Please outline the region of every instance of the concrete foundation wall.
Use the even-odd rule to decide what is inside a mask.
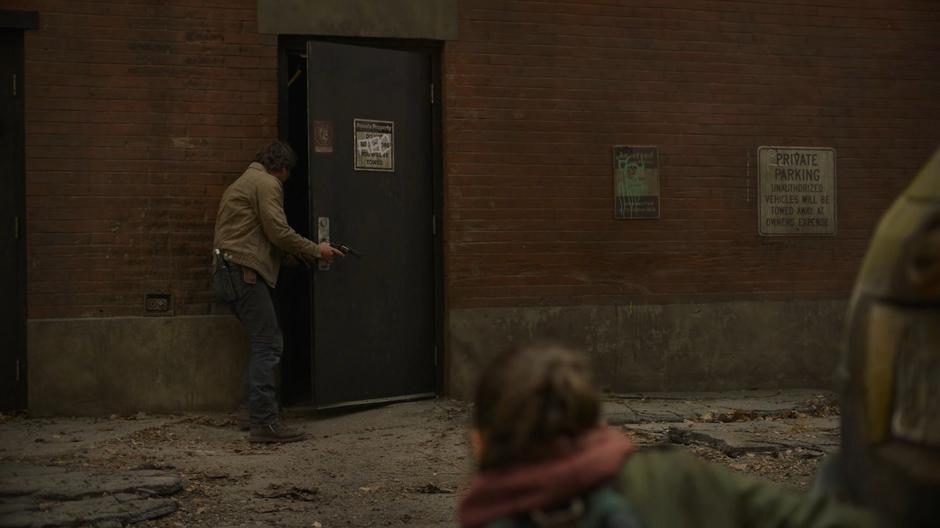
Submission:
[[[155,412],[176,412],[198,410],[230,410],[237,404],[242,369],[248,354],[247,338],[233,316],[190,316],[159,318],[134,317],[32,320],[28,322],[29,410],[36,415],[59,414],[92,415],[116,413]]]
[[[591,357],[599,387],[614,391],[695,390],[800,387],[832,387],[842,331],[845,300],[768,302],[744,301],[713,303],[656,305],[606,305],[456,309],[449,312],[446,370],[447,394],[469,400],[481,367],[496,354],[516,344],[544,338],[560,340],[584,348]],[[237,402],[241,373],[248,354],[246,337],[233,316],[212,315],[157,318],[138,317],[30,320],[28,324],[29,412],[38,415],[63,414],[88,415],[232,409]]]
[[[654,305],[614,305],[458,309],[449,311],[449,343],[447,369],[448,393],[459,398],[470,398],[480,369],[494,355],[516,344],[539,339],[556,339],[581,347],[590,354],[599,387],[612,391],[697,390],[833,386],[846,303],[840,300],[821,301],[743,302]]]

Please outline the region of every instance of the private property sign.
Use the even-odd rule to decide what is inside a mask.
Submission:
[[[354,162],[354,171],[377,171],[394,172],[394,122],[363,119],[354,119],[354,147],[355,151]]]
[[[758,151],[759,201],[759,233],[763,236],[806,235],[836,235],[836,152],[831,148],[793,147],[760,147]]]

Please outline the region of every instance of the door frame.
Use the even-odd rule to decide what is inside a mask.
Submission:
[[[430,77],[433,87],[431,111],[432,201],[432,212],[434,220],[432,240],[433,280],[432,317],[434,349],[435,393],[441,395],[444,389],[445,356],[444,351],[444,295],[443,194],[443,109],[441,64],[443,42],[429,40],[289,35],[279,35],[278,40],[278,130],[281,138],[288,137],[289,125],[288,84],[289,80],[288,55],[292,53],[305,53],[308,40],[395,50],[422,52],[428,54],[431,63]],[[314,345],[313,310],[315,281],[311,279],[309,297],[309,333],[311,368],[315,368],[312,349]],[[312,369],[311,372],[310,399],[316,408],[317,402],[313,401],[316,390]],[[308,233],[316,233],[315,220],[308,215]],[[309,149],[309,138],[304,148]],[[308,173],[308,190],[311,177]],[[355,402],[362,405],[371,402]],[[387,401],[396,401],[395,397]]]
[[[15,245],[17,257],[14,280],[23,287],[17,289],[18,294],[14,302],[18,307],[16,343],[13,355],[16,361],[16,378],[19,382],[9,409],[4,402],[0,402],[0,410],[19,410],[28,408],[28,366],[27,343],[27,265],[26,258],[27,250],[25,168],[25,98],[26,92],[25,73],[25,31],[38,28],[38,12],[32,11],[0,10],[0,33],[11,34],[13,42],[17,75],[15,83],[16,94],[14,98],[14,120],[16,128],[14,135],[14,148],[16,152],[13,162],[13,183],[12,190],[14,202],[13,214],[18,220]]]

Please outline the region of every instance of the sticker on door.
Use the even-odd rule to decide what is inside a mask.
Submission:
[[[334,137],[333,122],[331,121],[316,120],[314,123],[314,153],[324,153],[326,154],[333,153]]]
[[[379,171],[394,172],[394,122],[362,119],[354,119],[354,133],[355,149],[354,170],[361,171]]]

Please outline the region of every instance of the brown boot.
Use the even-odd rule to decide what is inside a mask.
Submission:
[[[282,443],[299,441],[304,439],[305,435],[303,431],[286,426],[277,421],[269,424],[259,426],[251,425],[248,441],[254,443]]]

